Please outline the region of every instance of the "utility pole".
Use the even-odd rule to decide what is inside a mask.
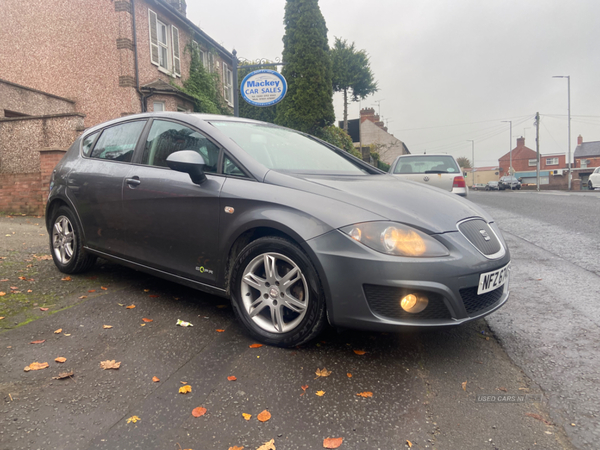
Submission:
[[[474,140],[467,140],[467,141],[472,143],[472,159],[471,164],[473,179],[472,183],[472,187],[474,187],[475,183],[475,169],[474,150]]]
[[[568,164],[568,190],[572,190],[571,181],[572,183],[571,160],[571,117],[570,94],[570,76],[553,76],[553,78],[566,78],[568,82],[568,158],[567,156]]]
[[[500,122],[508,123],[510,124],[510,128],[509,145],[509,166],[508,175],[512,175],[512,121],[502,121]]]
[[[540,189],[540,160],[539,137],[539,123],[540,121],[539,112],[537,112],[535,117],[536,137],[536,142],[537,162],[536,166],[537,186],[537,190],[539,193]]]

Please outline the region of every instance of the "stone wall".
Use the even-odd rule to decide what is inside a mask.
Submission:
[[[26,115],[38,116],[45,115],[71,113],[75,112],[75,103],[71,100],[63,98],[33,89],[0,79],[0,118],[4,116],[6,111],[14,112]]]

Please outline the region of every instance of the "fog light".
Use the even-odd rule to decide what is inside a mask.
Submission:
[[[428,299],[426,296],[417,294],[409,294],[401,299],[400,304],[403,310],[410,313],[418,313],[422,311],[427,307],[428,303]]]

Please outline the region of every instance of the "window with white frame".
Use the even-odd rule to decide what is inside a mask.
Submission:
[[[175,76],[181,76],[179,32],[178,28],[173,25],[169,25],[159,20],[157,14],[153,11],[148,9],[149,23],[150,51],[151,63]]]
[[[227,64],[223,63],[223,81],[224,97],[226,101],[229,105],[233,105],[233,75]]]
[[[536,167],[537,165],[537,159],[529,159],[528,164],[531,167]]]
[[[212,61],[212,54],[202,49],[199,44],[195,41],[192,41],[192,45],[195,50],[197,51],[201,61],[204,68],[207,72],[212,72],[212,68],[210,63],[209,62],[209,54],[210,56],[210,61]]]
[[[155,101],[154,103],[153,101],[153,111],[156,112],[161,112],[165,111],[165,103],[163,102],[159,102]]]
[[[546,161],[546,165],[558,165],[559,163],[559,159],[558,157],[555,157],[551,158],[547,158]]]

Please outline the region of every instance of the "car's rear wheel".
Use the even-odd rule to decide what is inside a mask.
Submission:
[[[320,280],[311,262],[304,252],[290,241],[277,237],[264,237],[250,243],[237,257],[232,271],[231,282],[232,303],[237,317],[252,337],[267,344],[285,347],[292,347],[306,342],[316,337],[325,325],[325,302]]]
[[[50,248],[54,262],[57,267],[61,272],[71,274],[84,272],[90,269],[94,264],[97,258],[83,250],[82,233],[78,223],[72,211],[67,206],[62,206],[54,211],[51,222],[52,226],[50,232]]]

